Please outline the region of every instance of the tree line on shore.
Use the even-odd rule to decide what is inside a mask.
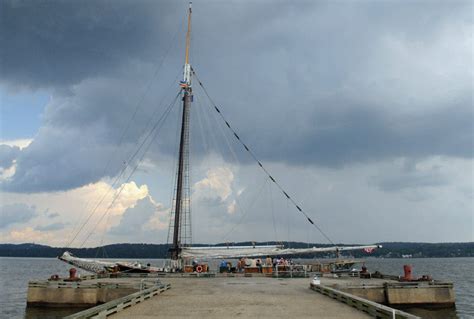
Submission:
[[[86,258],[142,258],[146,259],[165,258],[169,256],[168,251],[170,246],[167,244],[153,244],[131,243],[115,244],[91,248],[71,248],[53,247],[30,243],[23,244],[0,244],[0,257],[58,257],[66,250],[79,257]],[[404,242],[386,242],[379,243],[382,247],[370,253],[363,251],[356,251],[344,252],[344,255],[348,255],[357,258],[378,257],[387,258],[399,258],[403,257],[422,258],[445,257],[474,257],[474,242],[456,243],[426,243]],[[268,242],[262,243],[241,242],[237,243],[216,244],[211,246],[266,244],[281,244],[292,248],[325,247],[333,245],[311,243],[295,242]],[[319,254],[300,256],[298,257],[334,257],[334,253]],[[207,246],[209,245],[197,244],[194,246]]]

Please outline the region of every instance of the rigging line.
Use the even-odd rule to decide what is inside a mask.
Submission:
[[[290,216],[291,215],[287,214],[287,242],[289,249],[290,247]],[[289,210],[289,201],[290,200],[286,199],[286,209]]]
[[[235,230],[237,226],[241,226],[239,225],[241,224],[248,213],[250,209],[255,203],[255,202],[260,195],[263,190],[268,182],[269,178],[267,176],[264,180],[264,182],[254,197],[249,203],[247,207],[247,209],[236,224],[232,227],[230,231],[224,236],[222,241],[225,242],[230,234]]]
[[[272,218],[275,240],[278,240],[276,226],[275,220],[274,207],[272,191],[272,186],[270,183],[269,186],[270,202],[271,208]]]
[[[99,201],[76,233],[72,233],[75,234],[73,237],[66,246],[67,248],[72,244],[79,234],[95,213],[98,208],[113,189],[114,189],[118,182],[125,172],[130,163],[133,161],[134,157],[138,152],[141,147],[142,147],[143,143],[142,144],[133,155],[129,156],[128,160],[124,161],[124,165],[122,169],[116,177],[108,190]],[[161,108],[157,108],[154,112],[150,118],[149,122],[147,123],[146,128],[143,132],[145,132],[148,128],[160,109]],[[171,84],[170,87],[175,84],[180,74],[179,73],[175,79]],[[159,105],[161,106],[166,96],[165,94],[160,101]],[[178,95],[181,93],[179,91]]]
[[[83,216],[79,216],[78,220],[76,222],[73,230],[68,237],[69,237],[69,240],[65,242],[68,243],[64,246],[68,248],[71,245],[75,238],[74,234],[78,234],[81,230],[82,225],[88,221],[89,218],[85,218],[87,219],[81,224],[82,219],[83,221]],[[100,206],[102,202],[105,198],[110,192],[110,188],[103,196],[96,205],[91,211],[90,215],[94,214],[94,213],[98,206]],[[126,168],[126,165],[123,165],[123,166],[117,175],[117,176],[112,184],[113,186],[123,173]],[[84,211],[89,211],[90,208],[92,208],[91,205],[93,201],[92,197],[84,207]]]
[[[196,99],[196,103],[201,109],[206,110],[201,114],[203,114],[203,118],[206,126],[208,127],[212,127],[211,122],[211,120],[206,108],[203,108],[200,99]],[[213,148],[217,150],[219,148],[217,139],[215,135],[210,133],[208,134],[211,136],[210,140],[210,144],[209,148],[211,149]],[[210,173],[211,167],[211,161],[209,160],[210,161],[206,161],[206,167],[205,165],[206,173],[206,178],[209,171]],[[208,183],[207,191],[207,195],[210,199],[211,195],[211,185],[212,184]]]
[[[108,195],[114,187],[114,186],[124,173],[128,165],[124,165],[124,166],[120,172],[116,177],[114,181],[111,186],[99,201],[91,212],[88,216],[86,220],[84,222],[75,233],[75,234],[71,240],[70,240],[66,246],[67,248],[70,247],[79,234],[92,217]]]
[[[120,172],[116,177],[114,181],[109,189],[100,200],[91,212],[87,218],[81,226],[77,231],[73,237],[68,243],[66,247],[69,247],[74,241],[90,220],[100,206],[101,205],[123,175],[124,175],[126,170],[129,165],[134,159],[149,137],[153,133],[154,127],[145,137],[134,153],[129,157],[124,166]],[[174,105],[175,101],[180,94],[180,90],[172,102]],[[151,119],[154,117],[157,112],[156,110]],[[163,101],[163,99],[160,103],[160,106]],[[157,108],[158,111],[161,108]],[[164,115],[166,113],[166,109],[165,111]],[[147,126],[151,123],[149,122]],[[160,121],[163,116],[160,118]]]
[[[218,119],[216,114],[213,112],[211,112],[212,115],[226,143],[226,145],[233,157],[235,162],[239,164],[240,164],[240,162],[234,149],[232,146],[228,137],[224,130],[223,125]]]
[[[196,104],[204,110],[203,115],[204,122],[206,122],[205,125],[210,128],[213,127],[211,121],[210,115],[205,111],[208,109],[203,108],[201,103],[200,99],[196,99]],[[212,150],[212,146],[213,148],[213,145],[216,150],[219,148],[219,144],[217,139],[215,135],[211,133],[208,134],[211,136],[210,140],[212,145],[209,145],[209,149]]]
[[[179,32],[184,24],[184,20],[182,20],[180,26],[176,31],[173,36],[168,47],[165,52],[165,54],[158,65],[148,83],[144,91],[137,102],[134,112],[131,117],[126,126],[119,140],[118,146],[119,144],[120,146],[131,124],[135,118],[139,110],[153,83],[153,81],[157,76],[170,52],[176,39]]]
[[[125,187],[126,183],[128,183],[131,178],[141,163],[150,147],[153,143],[153,141],[157,136],[162,125],[170,113],[172,109],[176,104],[177,99],[180,95],[180,91],[176,96],[173,101],[154,126],[151,133],[155,133],[145,149],[137,163],[130,173],[125,182],[121,187],[114,197],[112,201],[107,208],[100,218],[95,224],[93,228],[82,242],[80,247],[84,247],[83,246],[93,233],[95,229],[100,223],[102,220],[108,213],[113,206]],[[151,134],[146,137],[148,138]]]
[[[192,245],[192,220],[192,205],[191,207],[192,199],[192,193],[191,189],[193,181],[192,176],[192,163],[193,163],[192,159],[193,153],[190,151],[191,137],[190,135],[188,138],[188,146],[187,150],[188,154],[186,161],[187,161],[187,181],[186,179],[187,187],[187,195],[188,199],[187,203],[188,207],[187,211],[188,211],[187,217],[185,213],[185,215],[186,219],[189,224],[188,227],[185,227],[185,240],[186,238],[186,233],[189,231],[188,237],[189,241],[187,243],[189,246]],[[189,124],[191,130],[191,123],[192,125],[191,121]]]
[[[334,244],[330,238],[326,235],[318,225],[313,222],[313,221],[303,209],[294,201],[277,181],[273,177],[269,172],[261,163],[256,156],[247,146],[240,138],[236,132],[225,118],[210,96],[209,95],[194,71],[193,73],[206,94],[211,102],[214,106],[215,111],[217,111],[226,125],[233,134],[234,136],[251,156],[258,164],[261,168],[268,176],[272,181],[282,192],[293,204],[296,208],[299,211],[305,216],[309,223],[311,223],[330,243]]]
[[[135,106],[134,111],[131,117],[124,128],[118,142],[117,146],[119,147],[122,143],[125,136],[137,114],[154,81],[156,78],[171,50],[178,34],[184,24],[184,20],[182,20],[180,26],[176,31],[171,40],[167,49],[166,48],[165,54],[160,61],[158,65],[147,84],[144,90],[137,101],[137,103]],[[111,163],[114,158],[115,160],[119,148],[117,148],[109,158],[102,172],[101,176],[105,176],[106,173],[109,168]],[[86,209],[92,201],[92,198],[85,206]],[[69,248],[69,244],[65,246]],[[77,222],[79,223],[80,217]]]
[[[133,174],[139,166],[147,152],[157,135],[163,121],[167,118],[171,110],[174,106],[178,97],[179,97],[180,93],[178,93],[171,103],[144,139],[141,144],[133,155],[132,158],[136,156],[153,133],[154,135],[149,142],[137,163],[130,174],[126,180],[121,186],[120,191],[114,197],[112,202],[109,206],[107,210],[111,208],[112,205],[118,197],[122,191],[125,185],[129,181]]]
[[[105,236],[105,232],[103,232],[101,236],[100,242],[99,245],[102,249],[105,254],[105,248],[103,244],[104,242]],[[110,215],[108,214],[106,219],[105,221],[105,225],[107,225],[108,224],[110,219]],[[98,248],[98,252],[99,250],[101,248]]]
[[[196,117],[198,121],[199,129],[200,136],[205,148],[206,154],[210,153],[210,148],[207,139],[205,135],[205,132],[200,113],[199,111],[196,112]],[[197,102],[198,100],[197,95],[194,95],[195,101]]]
[[[153,83],[153,81],[157,76],[167,57],[174,43],[178,33],[180,30],[184,21],[182,21],[180,27],[178,28],[173,36],[169,46],[168,47],[165,54],[161,60],[157,68],[148,83],[144,91],[136,104],[134,112],[131,117],[126,126],[119,140],[118,146],[120,146],[126,134],[137,114],[139,110]],[[114,158],[112,155],[109,162]]]
[[[199,102],[199,100],[197,94],[194,94],[195,101],[199,108],[195,111],[198,124],[198,130],[200,134],[201,139],[204,146],[205,152],[204,154],[210,154],[210,148],[209,144],[207,140],[206,133],[204,129],[203,120],[201,117],[200,110],[202,108]],[[191,231],[194,226],[191,222]],[[208,188],[208,194],[210,194],[209,187]],[[206,162],[208,161],[203,161]]]
[[[231,144],[228,137],[225,132],[220,121],[217,118],[215,114],[206,108],[207,112],[203,113],[207,116],[208,121],[208,125],[211,127],[210,122],[211,124],[211,122],[213,118],[220,131],[226,143],[225,142],[226,145],[233,157],[235,162],[236,163],[240,165],[240,161],[237,156],[234,149]],[[242,214],[246,214],[245,210],[241,204],[238,196],[236,197],[235,198],[235,203],[238,211]],[[212,134],[211,134],[213,138],[218,139]],[[213,115],[212,116],[206,113],[209,112]],[[217,143],[215,143],[216,148],[219,148],[218,147]],[[200,102],[199,105],[201,105]]]
[[[135,152],[129,158],[126,162],[126,163],[130,163],[135,157],[146,142],[149,137],[153,134],[153,130],[155,129],[157,124],[161,121],[166,113],[170,107],[174,106],[174,104],[181,93],[180,89],[177,94],[174,98],[170,105],[165,110],[165,111],[158,120],[145,137]],[[150,118],[146,126],[146,129],[142,132],[145,132],[155,119],[155,118],[158,114],[159,109],[161,108],[157,108]],[[159,104],[160,106],[163,102],[166,96],[164,96],[160,102]],[[176,78],[175,80],[172,84],[176,84]]]
[[[177,161],[173,161],[173,168],[172,172],[174,172],[173,177],[173,187],[170,193],[169,200],[170,206],[169,218],[169,222],[167,238],[167,244],[170,244],[171,234],[172,236],[171,229],[173,228],[173,224],[175,209],[175,196],[177,188]],[[176,126],[175,138],[173,145],[175,145],[174,154],[173,158],[175,159],[178,158],[179,146],[178,139],[179,141],[180,130],[179,119]],[[177,117],[180,119],[180,116]]]
[[[74,235],[72,239],[67,243],[66,247],[69,247],[74,241],[85,226],[90,220],[100,206],[117,184],[117,183],[124,174],[129,165],[134,159],[134,158],[141,148],[146,140],[145,138],[141,145],[140,145],[135,153],[129,157],[127,161],[124,161],[123,167],[112,183],[111,186],[98,202],[94,208],[88,216],[84,222],[79,228],[78,230],[73,233]],[[155,112],[151,118],[155,116],[159,108]],[[163,101],[165,97],[164,96],[160,104],[160,106]],[[147,126],[148,128],[150,121]]]
[[[207,115],[205,117],[208,127],[213,127],[217,126],[221,134],[224,138],[225,143],[231,154],[236,164],[241,164],[241,163],[228,137],[223,128],[223,124],[218,119],[214,112],[212,111],[212,107],[209,107],[209,109],[206,108],[203,114]],[[240,200],[236,197],[236,207],[240,214],[245,215],[247,214],[245,207],[245,201]],[[217,150],[219,146],[217,142],[217,138],[214,134],[210,134],[214,142],[214,144]],[[202,90],[204,88],[198,87]],[[204,95],[207,93],[203,91]],[[215,122],[213,126],[212,124]],[[239,202],[241,201],[244,203]]]
[[[194,123],[190,120],[191,116],[191,112],[189,115],[188,122],[187,146],[186,150],[187,156],[185,156],[185,170],[184,189],[185,193],[184,202],[185,209],[183,210],[184,216],[183,221],[185,226],[181,228],[182,232],[184,229],[184,242],[183,244],[188,246],[192,245],[192,208],[191,204],[192,200],[192,195],[191,186],[193,182],[192,175],[193,152],[191,150],[192,145],[191,140],[192,136],[191,131],[193,127],[192,123]]]
[[[154,135],[149,142],[137,163],[118,192],[114,197],[112,201],[108,207],[94,227],[84,241],[81,243],[81,248],[84,244],[92,234],[94,230],[100,223],[104,217],[109,211],[113,206],[115,202],[118,198],[129,181],[143,160],[146,154],[153,142],[162,126],[161,125],[168,116],[170,114],[171,110],[174,106],[178,96],[179,96],[179,92],[177,96],[173,101],[165,112],[152,129],[155,130]]]
[[[296,202],[293,198],[288,195],[288,194],[278,182],[274,178],[258,159],[252,150],[244,143],[236,132],[225,118],[221,111],[217,106],[210,96],[197,75],[193,68],[192,70],[193,74],[206,95],[210,101],[213,105],[215,110],[219,114],[221,118],[225,123],[228,128],[233,134],[234,136],[250,155],[257,163],[260,167],[268,176],[271,180],[280,190],[293,204],[297,210],[305,216],[309,223],[311,223],[330,243],[334,245],[334,243],[322,230],[309,216]]]
[[[215,113],[213,112],[211,107],[209,111],[210,111],[212,115],[212,117],[217,124],[217,126],[219,130],[224,138],[225,142],[225,144],[229,150],[236,164],[240,166],[241,162],[238,157],[227,135],[222,123],[218,119]],[[244,206],[244,199],[243,201],[238,195],[234,198],[237,209],[242,215],[246,215],[247,213]]]
[[[310,230],[308,226],[307,231],[307,241],[306,239],[307,244],[307,248],[310,248],[310,240],[311,236],[310,235]]]

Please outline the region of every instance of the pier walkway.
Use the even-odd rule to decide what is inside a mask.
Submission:
[[[317,318],[370,318],[370,316],[364,313],[309,289],[310,278],[292,279],[279,279],[256,277],[245,278],[220,277],[218,278],[162,278],[163,283],[170,283],[173,288],[155,297],[129,308],[112,316],[113,319],[126,318],[179,318],[183,317],[222,318],[240,317],[247,318]]]

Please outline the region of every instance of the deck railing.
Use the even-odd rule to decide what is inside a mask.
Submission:
[[[376,318],[405,319],[420,319],[420,317],[404,312],[400,310],[389,307],[363,298],[322,285],[311,284],[310,287],[313,290],[339,301],[357,309],[367,313],[372,316]]]
[[[171,288],[171,284],[164,284],[162,285],[156,285],[150,288],[142,290],[138,292],[129,295],[106,303],[95,307],[84,310],[69,316],[65,317],[65,319],[75,319],[98,318],[105,318],[110,315],[114,314],[123,310],[138,303],[142,302],[167,290]]]

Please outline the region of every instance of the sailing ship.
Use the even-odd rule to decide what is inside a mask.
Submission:
[[[173,206],[170,223],[170,235],[172,235],[172,242],[169,250],[170,262],[165,267],[153,267],[149,265],[144,266],[137,262],[124,262],[102,261],[77,257],[66,251],[58,258],[63,261],[85,270],[96,273],[109,272],[168,272],[183,271],[186,264],[200,260],[244,258],[254,258],[266,256],[276,256],[309,255],[317,253],[332,252],[338,254],[343,251],[362,250],[369,252],[382,246],[378,245],[350,246],[343,246],[296,248],[286,248],[282,245],[217,246],[197,247],[188,244],[190,235],[190,207],[189,184],[189,145],[190,109],[193,98],[192,76],[196,74],[190,63],[192,3],[189,3],[187,23],[185,54],[185,60],[182,79],[179,84],[182,101],[182,110],[180,128],[180,135],[175,198],[172,205]],[[269,178],[295,207],[297,211],[303,214],[307,221],[323,234],[329,241],[333,243],[313,221],[305,211],[294,201],[257,158],[248,146],[244,144],[236,132],[224,118],[219,108],[214,104],[215,109],[225,122],[226,126],[231,130],[233,135]],[[199,85],[207,92],[199,80]]]

